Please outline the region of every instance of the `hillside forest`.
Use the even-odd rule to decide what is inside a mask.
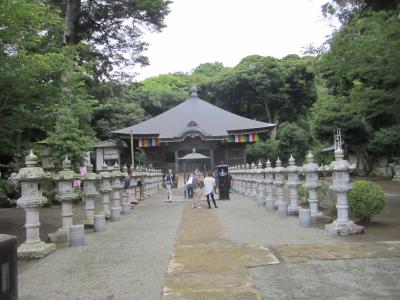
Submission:
[[[145,30],[157,32],[165,27],[165,18],[169,12],[170,1],[156,0],[83,1],[79,0],[1,0],[0,5],[0,165],[3,175],[16,171],[21,166],[28,149],[40,147],[38,142],[47,143],[52,149],[54,163],[58,166],[61,156],[68,153],[74,163],[79,163],[81,154],[89,150],[94,143],[111,138],[111,131],[132,125],[157,115],[187,99],[192,86],[197,86],[200,98],[234,113],[253,119],[279,124],[270,138],[247,147],[248,161],[275,160],[279,156],[285,162],[292,153],[299,164],[303,161],[307,150],[314,149],[319,163],[330,162],[333,153],[320,153],[322,148],[332,145],[334,128],[341,128],[347,151],[358,156],[360,176],[370,174],[379,159],[385,157],[389,162],[400,164],[400,0],[331,0],[320,9],[325,18],[336,18],[341,24],[322,45],[309,45],[301,56],[292,54],[280,59],[250,54],[233,67],[225,67],[221,62],[205,62],[188,73],[164,74],[136,82],[134,76],[123,71],[134,65],[145,65],[150,63],[143,53],[148,45],[142,38]]]

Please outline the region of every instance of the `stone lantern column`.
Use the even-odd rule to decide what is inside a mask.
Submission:
[[[44,257],[56,250],[55,244],[49,243],[45,243],[40,240],[39,229],[40,231],[39,212],[39,208],[43,206],[47,201],[47,200],[42,194],[39,188],[39,185],[41,181],[45,176],[43,169],[37,165],[37,156],[33,154],[32,149],[30,154],[26,156],[26,168],[21,168],[15,179],[18,180],[21,187],[21,196],[17,201],[18,206],[24,209],[26,214],[26,221],[25,225],[26,231],[26,241],[18,247],[18,257],[30,259]]]
[[[275,204],[278,206],[281,205],[287,205],[287,203],[285,200],[283,186],[284,188],[284,176],[285,168],[282,167],[280,159],[278,158],[276,162],[276,166],[274,169],[275,178],[274,182],[273,182],[276,187],[276,198],[277,200]]]
[[[314,157],[310,150],[307,156],[307,164],[304,164],[302,170],[305,176],[305,180],[304,187],[308,190],[309,196],[308,201],[310,205],[311,217],[313,223],[321,222],[325,222],[330,219],[330,218],[320,211],[318,205],[319,202],[318,197],[317,190],[320,185],[318,176],[318,172],[322,170],[318,166],[314,161]]]
[[[102,168],[99,175],[100,179],[100,187],[99,191],[102,195],[103,211],[106,219],[110,219],[111,215],[110,204],[110,198],[113,188],[112,190],[111,181],[111,174],[108,170],[108,166],[107,166],[104,161]]]
[[[89,162],[87,166],[88,173],[81,177],[81,179],[83,182],[83,195],[85,202],[85,213],[84,226],[88,228],[93,228],[94,224],[95,199],[100,194],[96,190],[96,184],[98,177],[93,171],[93,165]]]
[[[257,199],[257,181],[258,177],[257,166],[254,162],[251,165],[251,193],[250,197],[253,199]]]
[[[350,165],[348,161],[343,159],[343,151],[341,148],[341,144],[339,143],[334,153],[335,155],[335,161],[331,162],[328,170],[332,171],[332,176],[333,184],[329,187],[337,194],[337,203],[336,205],[338,218],[333,223],[325,225],[325,230],[330,233],[336,235],[345,235],[360,234],[364,232],[364,228],[361,226],[356,224],[351,220],[349,219],[348,192],[352,187],[349,174],[349,170],[355,168],[355,166]]]
[[[299,172],[300,168],[295,165],[295,160],[291,154],[291,156],[289,160],[289,165],[286,169],[286,171],[288,175],[287,185],[289,188],[290,200],[290,204],[288,208],[288,211],[289,215],[298,215],[299,213],[299,207],[297,202],[298,200],[298,190],[297,190],[299,183],[300,185],[299,178]]]
[[[257,181],[258,192],[257,199],[257,206],[260,207],[264,207],[265,205],[265,198],[264,194],[265,188],[264,173],[264,169],[262,168],[262,164],[263,163],[259,162],[257,168],[257,172],[258,176]]]
[[[137,204],[138,202],[136,198],[136,193],[137,179],[137,175],[135,171],[136,170],[132,170],[131,178],[130,183],[130,203]]]
[[[240,177],[241,175],[240,186],[241,186],[240,189],[242,195],[246,195],[246,166],[243,164],[242,163],[240,173],[241,171]]]
[[[112,172],[111,173],[112,179],[113,197],[113,201],[111,210],[114,211],[112,210],[116,211],[114,213],[116,217],[117,220],[119,215],[120,216],[122,209],[120,192],[123,187],[121,184],[121,180],[122,174],[120,171],[118,163],[115,163],[113,168],[114,168]]]
[[[265,175],[264,183],[265,181],[266,199],[265,197],[266,208],[269,210],[274,210],[275,208],[275,202],[273,196],[273,188],[272,188],[274,176],[274,168],[271,167],[271,163],[269,159],[268,159],[266,163],[266,168],[264,169]]]
[[[129,203],[128,200],[128,195],[126,191],[125,193],[124,185],[125,177],[128,176],[128,168],[125,163],[125,165],[122,168],[122,176],[123,174],[121,181],[122,188],[121,190],[122,200],[122,204],[125,203]]]
[[[74,171],[71,170],[71,162],[66,155],[62,165],[62,170],[57,173],[54,177],[54,181],[56,182],[57,186],[57,192],[56,199],[61,203],[62,219],[62,227],[54,233],[48,235],[51,242],[69,242],[69,234],[70,228],[73,224],[73,217],[72,202],[76,197],[73,186],[75,175]]]
[[[245,173],[246,175],[246,195],[247,197],[251,197],[251,183],[252,185],[251,178],[251,171],[250,166],[247,162],[246,167]]]

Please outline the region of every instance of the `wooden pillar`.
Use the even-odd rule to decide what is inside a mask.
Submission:
[[[210,149],[210,155],[211,159],[210,164],[211,170],[214,170],[215,166],[214,155],[214,149]]]
[[[175,173],[178,173],[179,171],[179,165],[178,154],[178,150],[175,150]]]

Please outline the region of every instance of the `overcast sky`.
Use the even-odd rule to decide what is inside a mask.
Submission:
[[[137,80],[142,80],[148,77],[180,71],[189,72],[202,63],[219,61],[228,67],[233,67],[243,58],[249,55],[255,54],[280,58],[291,53],[302,54],[302,48],[312,43],[320,45],[333,30],[321,14],[321,5],[329,0],[201,0],[174,0],[170,7],[171,11],[165,22],[167,26],[161,33],[145,34],[144,39],[150,43],[149,49],[144,53],[150,58],[150,66],[134,69],[139,73]]]

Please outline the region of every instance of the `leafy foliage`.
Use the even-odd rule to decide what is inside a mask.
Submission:
[[[363,180],[358,180],[353,183],[353,188],[349,194],[349,205],[351,214],[358,219],[365,222],[370,220],[371,216],[378,214],[384,207],[384,193],[382,188],[376,184],[372,182]]]

